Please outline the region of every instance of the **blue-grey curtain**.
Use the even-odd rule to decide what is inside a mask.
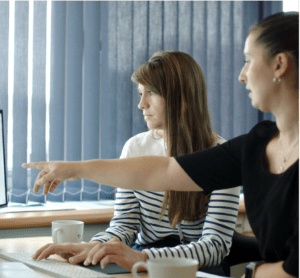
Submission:
[[[131,74],[157,50],[179,50],[192,55],[202,68],[206,76],[210,109],[214,130],[224,138],[229,139],[247,132],[258,122],[265,119],[273,119],[270,115],[261,113],[252,107],[244,84],[239,83],[238,76],[243,64],[243,50],[249,27],[264,17],[282,10],[282,1],[100,1],[52,1],[51,6],[51,24],[50,103],[47,109],[45,82],[46,69],[46,34],[47,2],[34,1],[33,33],[32,90],[32,107],[28,107],[28,22],[29,1],[15,1],[15,30],[13,118],[13,155],[13,166],[11,170],[12,190],[12,201],[25,202],[29,200],[43,202],[47,200],[56,201],[114,199],[114,188],[87,181],[66,182],[46,198],[40,194],[36,195],[31,193],[34,181],[38,172],[34,170],[28,172],[20,166],[27,158],[27,145],[31,145],[30,161],[45,160],[80,160],[101,158],[106,159],[119,157],[124,144],[130,137],[147,129],[141,113],[137,107],[139,99],[136,86],[130,80]],[[0,3],[0,82],[0,108],[4,110],[7,124],[8,96],[8,52],[9,4],[7,0]],[[28,112],[31,108],[32,114],[32,142],[27,142]],[[47,116],[49,125],[47,129]]]

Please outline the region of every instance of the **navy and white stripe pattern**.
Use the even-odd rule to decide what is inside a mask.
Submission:
[[[228,253],[231,246],[231,241],[236,222],[238,210],[240,187],[230,189],[215,191],[213,192],[207,205],[207,213],[197,221],[191,222],[181,221],[180,227],[185,240],[191,243],[170,248],[152,248],[143,250],[147,255],[149,259],[153,259],[179,257],[193,258],[198,260],[201,268],[218,266]],[[134,243],[140,245],[150,244],[170,235],[179,235],[178,228],[172,229],[169,223],[168,214],[168,209],[161,220],[159,220],[162,204],[164,197],[164,192],[137,191],[122,189],[117,190],[114,216],[110,223],[110,227],[105,231],[96,235],[91,239],[106,242],[115,237],[131,247]],[[128,140],[123,149],[121,158],[145,155],[165,155],[164,144],[163,139],[158,139],[153,137],[151,132],[149,131],[137,135]],[[217,143],[223,143],[224,139],[219,139]]]

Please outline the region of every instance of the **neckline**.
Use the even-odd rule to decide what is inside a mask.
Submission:
[[[159,135],[157,132],[157,130],[149,130],[153,136],[155,140],[156,138],[156,140],[159,139],[164,139],[164,137]]]
[[[263,151],[261,155],[261,159],[260,160],[261,166],[264,172],[268,173],[270,175],[277,177],[277,176],[281,176],[285,174],[293,169],[295,165],[299,163],[299,158],[283,172],[279,173],[272,173],[265,168],[264,163],[264,159],[266,152],[266,147],[267,145],[273,137],[277,131],[279,131],[276,125],[276,123],[274,129],[274,130],[265,143],[263,147]]]

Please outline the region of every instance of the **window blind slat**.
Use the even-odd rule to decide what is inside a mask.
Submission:
[[[101,70],[100,111],[100,143],[101,141],[100,150],[101,158],[104,159],[117,158],[116,151],[116,142],[117,124],[116,107],[117,83],[116,81],[118,77],[117,74],[117,14],[118,0],[106,0],[101,2]],[[105,185],[100,185],[100,190],[99,195],[100,199],[110,198],[114,196],[114,192],[115,190]],[[111,192],[108,195],[107,192]]]
[[[192,42],[192,2],[188,1],[181,1],[179,2],[178,21],[178,26],[179,46],[179,50],[186,53],[190,55],[193,55]]]
[[[64,141],[65,121],[64,117],[65,113],[65,91],[64,93],[65,85],[65,41],[66,9],[66,1],[53,1],[51,7],[51,55],[50,78],[50,93],[49,116],[49,160],[64,160]],[[47,199],[51,201],[62,201],[63,197],[62,192],[64,187],[59,186],[54,193],[48,195]]]
[[[100,124],[99,122],[100,112],[99,108],[100,102],[99,86],[100,70],[100,2],[88,1],[84,3],[84,30],[85,34],[84,37],[83,82],[83,160],[98,159],[99,157],[100,133]],[[91,192],[97,192],[93,194],[83,193],[83,200],[97,200],[98,196],[98,190],[99,185],[93,182],[84,179],[84,191]]]
[[[83,2],[69,1],[71,2],[67,2],[66,47],[66,106],[65,114],[66,124],[66,133],[65,155],[65,159],[69,161],[78,161],[82,159],[82,82],[82,68],[83,46]],[[81,180],[78,180],[73,182],[66,182],[67,192],[65,195],[65,200],[80,200]]]
[[[222,115],[220,118],[220,131],[225,138],[233,138],[233,127],[231,121],[232,117],[233,105],[233,80],[237,77],[233,75],[233,35],[233,25],[232,21],[233,13],[233,2],[223,1],[225,2],[221,2],[221,38],[220,38],[222,47],[221,48],[221,59],[220,64],[221,76],[220,83],[222,84],[220,94],[221,107],[220,108],[220,115]]]
[[[32,115],[32,151],[30,161],[46,161],[46,83],[46,40],[47,2],[41,1],[32,2],[34,6],[33,15],[33,62],[32,71],[32,105],[31,109]],[[32,201],[45,202],[45,197],[40,193],[39,195],[35,194],[30,194],[29,199]],[[39,172],[37,169],[31,169],[31,183],[30,187],[32,192],[34,183]]]
[[[137,70],[140,66],[148,60],[148,52],[147,48],[148,42],[147,30],[148,26],[148,3],[141,1],[133,2],[133,24],[132,28],[133,36],[133,53],[132,58],[133,64],[132,73]],[[137,85],[133,83],[132,96],[132,134],[137,134],[146,131],[147,129],[146,123],[143,119],[142,111],[138,107],[139,102],[140,98],[138,94]]]
[[[283,1],[270,1],[269,3],[265,3],[263,2],[264,5],[268,4],[268,9],[267,9],[268,11],[267,16],[280,12],[284,11],[283,10]],[[298,7],[299,9],[299,4]]]
[[[27,127],[28,97],[28,39],[29,17],[29,2],[17,1],[15,3],[15,33],[14,40],[15,44],[14,51],[14,84],[13,107],[13,193],[11,201],[26,202],[27,182],[27,170],[22,168],[21,164],[27,161]]]
[[[131,79],[130,79],[132,72],[132,26],[133,22],[132,15],[132,11],[133,3],[128,1],[119,1],[118,4],[118,45],[117,54],[118,60],[117,64],[118,64],[117,72],[118,76],[117,81],[117,109],[116,111],[118,120],[117,123],[117,143],[116,141],[117,150],[116,148],[118,158],[121,154],[122,150],[125,143],[132,135],[132,86]]]
[[[220,2],[216,1],[207,3],[207,39],[206,37],[207,44],[206,48],[207,58],[207,73],[206,80],[207,78],[208,96],[208,103],[211,115],[212,122],[216,132],[219,133],[220,131],[220,103],[219,96],[221,87],[220,86],[221,75],[220,70],[220,31]]]
[[[110,22],[110,29],[115,27],[116,35],[109,43],[110,46],[116,38],[116,48],[112,47],[112,52],[109,56],[109,60],[116,58],[116,68],[112,68],[115,70],[115,75],[110,77],[115,79],[116,87],[112,86],[116,90],[114,94],[115,98],[115,114],[113,119],[116,119],[115,124],[116,129],[115,132],[116,139],[115,158],[119,157],[121,153],[124,144],[132,135],[132,86],[130,78],[132,71],[132,45],[133,3],[131,2],[122,1],[117,3],[115,7],[116,11],[113,15],[112,22]],[[114,195],[114,188],[103,185],[101,188],[102,192],[101,193],[102,198],[112,198]],[[103,132],[106,132],[106,129],[102,129]],[[117,56],[113,58],[113,53]],[[114,16],[116,16],[116,22],[114,17]],[[111,33],[109,30],[109,37]],[[108,52],[111,52],[110,48]],[[113,71],[109,72],[113,74]],[[112,84],[111,82],[108,86]]]
[[[116,146],[117,130],[117,87],[118,72],[117,71],[118,64],[117,53],[118,42],[117,37],[118,22],[117,15],[117,2],[115,1],[101,2],[101,44],[102,48],[101,73],[100,107],[101,137],[101,158],[106,159],[117,158]],[[105,185],[101,185],[100,199],[112,198],[110,197],[114,195],[114,189]]]
[[[150,58],[153,54],[155,52],[163,49],[163,2],[161,1],[150,1],[149,4],[149,36],[148,47],[149,52],[148,54]]]
[[[164,29],[163,27],[164,37],[163,46],[164,50],[171,50],[178,49],[178,2],[176,1],[166,1],[163,3],[164,7],[164,19],[163,23]]]
[[[206,77],[207,75],[207,56],[206,52],[207,24],[206,19],[207,15],[206,10],[207,2],[205,1],[195,1],[193,4],[193,43],[193,58],[195,59],[202,69],[205,75]]]
[[[117,2],[112,1],[102,3],[102,51],[101,84],[101,91],[100,93],[101,105],[100,109],[101,113],[101,158],[105,159],[116,158],[116,131],[117,122],[116,115],[116,107],[117,81],[117,44],[118,46],[117,37]]]
[[[261,16],[264,18],[272,14],[274,14],[282,11],[283,9],[283,1],[259,1],[260,9],[262,12],[261,11]]]
[[[8,57],[9,35],[9,1],[0,1],[0,30],[1,28],[0,37],[0,62],[1,60],[0,67],[0,107],[3,111],[4,121],[4,135],[6,160],[7,158],[7,145],[8,113]]]
[[[249,25],[243,20],[244,14],[246,11],[246,6],[243,4],[247,2],[238,2],[234,4],[233,9],[234,14],[233,19],[234,30],[233,35],[233,53],[236,53],[233,57],[233,77],[234,75],[233,84],[233,109],[232,114],[233,116],[231,124],[233,128],[233,132],[232,137],[240,135],[244,133],[245,126],[243,126],[244,121],[245,117],[245,105],[247,105],[247,93],[245,89],[245,85],[240,83],[238,79],[239,74],[241,70],[244,65],[244,62],[242,58],[244,46],[245,39],[248,32]],[[258,117],[255,114],[254,118]],[[254,10],[252,14],[255,14]],[[240,55],[237,54],[240,53]]]

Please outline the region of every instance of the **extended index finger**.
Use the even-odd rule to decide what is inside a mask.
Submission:
[[[29,163],[23,163],[22,166],[24,168],[31,168],[40,169],[44,169],[47,164],[47,162],[31,162]]]

